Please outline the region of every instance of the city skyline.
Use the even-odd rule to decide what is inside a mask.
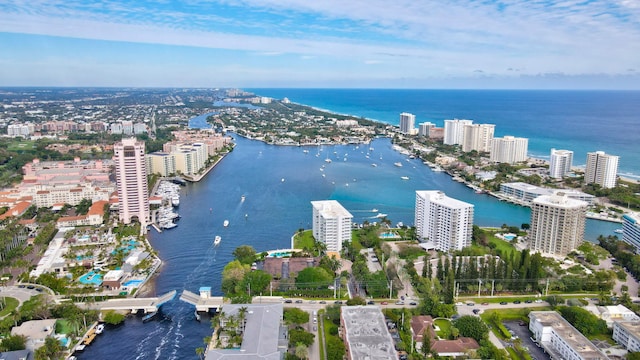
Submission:
[[[0,86],[268,87],[458,88],[639,89],[640,69],[640,4],[627,0],[607,2],[547,1],[534,3],[516,0],[482,2],[458,1],[417,3],[404,0],[392,3],[363,1],[310,3],[298,0],[279,2],[269,0],[239,1],[161,3],[143,2],[133,6],[117,1],[106,3],[64,1],[10,2],[0,5],[0,43],[6,50],[0,58]]]

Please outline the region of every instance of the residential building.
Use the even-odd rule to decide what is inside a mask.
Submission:
[[[412,134],[413,130],[415,127],[415,115],[408,113],[404,112],[400,114],[400,123],[399,121],[400,128],[400,132],[404,133],[405,134]]]
[[[558,190],[556,189],[545,188],[521,182],[516,182],[512,183],[502,183],[500,186],[500,193],[510,201],[514,201],[526,206],[530,206],[532,201],[536,198],[543,195],[551,195]],[[573,189],[564,189],[562,190],[569,198],[587,202],[590,205],[594,204],[595,196]]]
[[[489,152],[491,149],[491,141],[494,136],[495,125],[491,124],[467,124],[463,126],[463,134],[462,151],[469,152],[474,150],[480,152]]]
[[[622,228],[623,232],[622,236],[622,240],[635,248],[636,253],[640,253],[640,214],[636,213],[631,213],[623,215],[623,221]]]
[[[241,326],[243,330],[229,329],[235,337],[237,331],[241,331],[242,337],[240,348],[214,348],[210,343],[205,354],[205,360],[231,360],[236,359],[240,360],[249,359],[282,360],[288,344],[286,327],[283,321],[283,305],[279,303],[272,303],[268,304],[224,304],[221,310],[226,316],[220,318],[220,326],[224,329],[234,324],[227,319],[243,317],[242,326],[238,320],[235,326]],[[229,332],[222,331],[217,340],[226,344],[231,336]]]
[[[352,216],[340,203],[334,200],[327,200],[325,201],[312,201],[311,203],[313,208],[312,231],[316,240],[325,244],[327,251],[340,253],[343,242],[351,240]]]
[[[479,344],[472,338],[464,337],[460,337],[454,340],[439,340],[436,336],[435,332],[433,329],[433,320],[431,316],[426,315],[414,316],[411,319],[411,329],[413,343],[416,349],[421,351],[423,342],[424,336],[429,336],[431,339],[431,351],[435,351],[439,356],[446,357],[455,357],[464,356],[468,354],[470,350],[476,350],[480,348]]]
[[[472,120],[456,119],[451,120],[444,120],[444,137],[443,142],[447,145],[462,145],[464,138],[464,125],[472,125]]]
[[[150,219],[150,215],[145,148],[145,143],[138,141],[134,138],[126,138],[114,145],[114,155],[116,178],[116,184],[118,192],[119,218],[123,223],[128,224],[137,219],[141,224],[144,229]]]
[[[43,346],[47,337],[54,337],[56,333],[56,319],[47,319],[43,320],[33,320],[24,322],[18,326],[11,328],[11,336],[20,335],[26,337],[26,346],[27,350],[35,350]]]
[[[522,162],[527,160],[528,143],[528,139],[510,136],[505,136],[502,138],[495,138],[491,140],[490,161],[500,163],[511,163]]]
[[[543,347],[544,350],[550,355],[551,359],[576,360],[607,360],[608,358],[604,353],[576,329],[558,313],[554,311],[531,311],[529,314],[529,329],[532,333],[532,339]]]
[[[0,359],[5,360],[33,360],[34,358],[34,354],[32,351],[28,350],[24,349],[26,350],[4,351],[0,351]]]
[[[571,172],[573,156],[573,151],[567,150],[558,150],[551,148],[550,159],[549,176],[556,179],[560,179],[566,176]]]
[[[158,174],[163,177],[172,176],[176,174],[176,157],[172,153],[160,152],[155,152],[147,155],[147,174]]]
[[[634,321],[630,322],[624,321],[617,321],[613,323],[613,333],[612,337],[615,342],[621,345],[630,352],[640,352],[640,321]]]
[[[419,123],[419,128],[418,135],[421,136],[430,137],[430,135],[431,129],[435,128],[435,124],[434,124],[430,122]]]
[[[383,315],[379,307],[370,305],[371,306],[344,306],[340,308],[341,312],[341,325],[343,330],[342,335],[347,351],[347,359],[352,360],[387,359],[397,359],[398,355],[394,346],[394,342],[388,329]]]
[[[588,310],[598,317],[606,322],[608,328],[612,328],[614,323],[620,321],[636,321],[640,322],[640,317],[633,311],[621,304],[616,305],[606,306],[591,305],[585,306],[584,305],[584,309]]]
[[[602,151],[588,152],[585,173],[585,184],[589,184],[594,183],[599,185],[603,188],[611,188],[615,187],[618,167],[619,157],[614,155],[609,155]]]
[[[10,137],[19,137],[28,138],[34,131],[34,125],[32,124],[29,123],[25,124],[11,124],[7,126],[7,135]]]
[[[156,173],[165,176],[178,173],[185,175],[195,175],[205,168],[209,155],[208,156],[207,146],[201,143],[195,143],[191,144],[173,144],[170,146],[164,146],[171,152],[160,152],[152,153],[147,155],[147,173],[150,174]]]
[[[472,228],[473,223],[474,205],[448,197],[442,191],[432,190],[430,191],[416,191],[415,220],[416,231],[419,239],[426,240],[434,244],[435,249],[446,252],[463,249],[471,244]]]
[[[587,203],[579,200],[571,199],[562,192],[557,192],[552,195],[543,195],[534,199],[531,204],[531,215],[529,239],[530,240],[529,247],[532,252],[539,252],[544,254],[565,256],[580,245],[584,238],[584,234],[586,218]]]

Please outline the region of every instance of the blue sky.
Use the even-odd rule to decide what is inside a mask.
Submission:
[[[82,0],[0,0],[0,86],[142,86],[217,87],[362,87],[401,88],[567,88],[640,89],[640,0],[575,1],[531,0],[478,1],[464,0],[260,0],[114,1],[94,2]]]

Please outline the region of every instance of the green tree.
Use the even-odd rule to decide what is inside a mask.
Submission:
[[[489,330],[481,318],[474,316],[466,315],[457,319],[453,322],[454,326],[458,329],[461,336],[474,338],[476,341],[480,341],[482,339],[487,335]]]
[[[256,250],[252,246],[248,245],[242,245],[238,247],[233,251],[234,258],[240,262],[240,263],[245,264],[251,265],[255,261],[256,257]]]
[[[295,346],[298,344],[303,344],[309,347],[314,341],[315,335],[300,329],[291,329],[289,332],[289,346]]]
[[[294,352],[296,357],[300,359],[308,359],[308,347],[303,344],[299,343],[297,344],[296,345],[295,350]]]
[[[578,330],[584,335],[588,337],[594,335],[605,334],[608,332],[605,320],[600,319],[589,311],[577,306],[563,306],[558,309],[562,316]]]
[[[300,325],[309,322],[309,313],[303,310],[296,308],[284,308],[284,321],[288,324]]]
[[[366,301],[362,297],[356,296],[352,298],[347,300],[346,305],[351,306],[362,305],[366,305]]]
[[[640,360],[640,352],[629,352],[628,354],[627,352],[626,359],[629,360]]]
[[[222,289],[225,294],[229,296],[236,294],[240,289],[246,273],[250,271],[249,265],[243,265],[239,260],[235,260],[228,263],[224,268],[222,274]]]
[[[105,313],[104,318],[105,323],[112,325],[117,325],[125,321],[125,316],[121,314],[114,311],[109,311]]]
[[[342,360],[346,352],[344,344],[339,338],[331,336],[333,337],[327,337],[326,341],[327,351],[326,355],[328,360]]]
[[[308,288],[325,287],[329,285],[333,282],[333,278],[325,269],[317,267],[307,267],[298,273],[296,280],[296,286],[303,288]]]
[[[0,345],[1,351],[11,351],[22,350],[26,349],[26,343],[27,337],[20,335],[12,335],[3,339]]]
[[[250,285],[251,294],[259,294],[266,290],[269,285],[271,281],[271,275],[266,272],[262,270],[255,270],[247,272],[244,277],[243,282],[242,289],[248,289]]]
[[[43,346],[39,348],[35,351],[35,360],[57,360],[62,358],[63,349],[58,339],[51,337],[47,337]]]

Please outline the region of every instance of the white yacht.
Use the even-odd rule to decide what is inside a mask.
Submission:
[[[224,227],[228,227],[229,223],[229,220],[224,220],[223,225]]]
[[[398,167],[402,167],[404,165],[400,162],[397,162],[393,164]]]
[[[214,246],[215,246],[219,245],[221,241],[221,236],[216,236],[214,240],[214,244],[213,242]]]

